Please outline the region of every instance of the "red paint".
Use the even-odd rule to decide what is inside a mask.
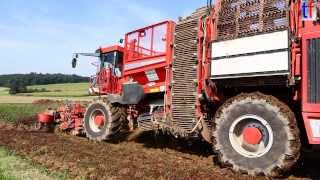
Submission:
[[[320,27],[318,24],[317,31],[311,31],[303,32],[302,43],[302,73],[302,98],[302,111],[312,113],[320,113],[320,104],[314,104],[308,103],[308,79],[309,81],[308,73],[308,69],[307,71],[308,65],[308,60],[307,62],[308,54],[307,45],[308,39],[319,38],[320,38]],[[310,28],[313,26],[310,24],[308,24],[312,26]]]
[[[67,105],[65,106],[59,107],[56,113],[57,113],[57,119],[59,119],[59,124],[60,122],[59,128],[63,130],[74,130],[77,132],[81,132],[79,131],[83,130],[83,122],[84,114],[86,110],[85,107],[78,103],[74,103],[74,104]]]
[[[296,1],[295,3],[291,3],[290,10],[290,28],[293,36],[297,37],[298,41],[292,43],[291,49],[292,65],[292,77],[301,78],[302,83],[297,85],[297,96],[296,100],[301,100],[301,111],[309,143],[312,144],[320,144],[320,138],[316,138],[312,137],[312,132],[310,124],[310,119],[320,119],[320,104],[312,104],[308,102],[308,79],[309,81],[308,72],[308,60],[307,62],[308,54],[307,43],[308,39],[316,38],[320,38],[320,24],[312,21],[302,21],[301,6],[301,1]]]
[[[175,23],[172,21],[165,21],[156,24],[127,33],[125,37],[123,75],[122,79],[126,80],[130,79],[137,82],[144,87],[145,94],[154,93],[157,88],[160,89],[160,86],[165,86],[164,90],[168,90],[169,84],[171,84],[171,78],[169,82],[168,76],[169,78],[171,76],[171,72],[167,72],[167,68],[169,67],[172,62],[173,51],[172,50],[173,38],[173,34]],[[126,66],[134,64],[141,64],[149,61],[163,59],[164,61],[154,63],[147,65],[142,65],[135,68],[126,69]],[[158,76],[158,80],[154,81],[149,81],[146,75],[146,71],[154,70]],[[167,94],[166,99],[170,98],[171,94]]]
[[[243,139],[246,143],[251,145],[255,145],[259,144],[262,138],[262,134],[260,130],[258,128],[252,127],[247,127],[243,130],[242,135],[243,133]]]
[[[53,115],[52,115],[45,113],[42,113],[38,114],[38,120],[39,122],[48,124],[52,123],[54,119]]]
[[[309,143],[310,144],[320,144],[320,138],[318,137],[313,137],[313,135],[310,122],[311,119],[319,119],[320,122],[320,113],[306,113],[304,112],[302,113],[303,117],[304,123],[306,130]]]
[[[114,46],[106,47],[102,47],[99,49],[97,49],[101,51],[101,53],[107,53],[115,51],[123,52],[124,50],[125,49],[121,46],[116,45]]]
[[[99,128],[100,127],[104,126],[105,122],[105,118],[104,115],[97,115],[98,116],[95,116],[94,120],[95,126],[96,124]]]
[[[215,35],[215,21],[216,13],[215,15],[216,10],[212,9],[210,14],[207,18],[199,20],[198,35],[198,55],[197,53],[198,61],[198,67],[197,82],[198,80],[197,93],[198,95],[202,95],[204,92],[211,102],[216,102],[220,101],[221,97],[220,96],[216,90],[214,85],[211,81],[210,79],[211,73],[211,44],[214,39]],[[201,105],[199,100],[198,98],[197,105],[197,117],[199,118],[204,115],[203,114],[201,110]],[[203,25],[205,25],[207,29],[204,29]]]
[[[169,83],[167,77],[170,76],[167,72],[166,68],[172,63],[172,48],[174,25],[176,24],[172,21],[165,21],[130,32],[125,35],[125,42],[124,47],[118,46],[113,46],[99,49],[100,52],[104,53],[115,52],[115,51],[123,53],[123,58],[121,63],[122,69],[122,76],[118,77],[115,75],[111,67],[102,68],[97,74],[97,87],[101,95],[114,94],[122,94],[122,84],[128,81],[135,81],[144,87],[146,93],[151,93],[154,88],[154,85],[150,86],[150,83],[163,84]],[[151,70],[155,70],[160,80],[150,82],[146,76],[146,72]],[[139,66],[139,64],[161,58],[165,61],[153,63],[152,64]],[[133,63],[138,64],[136,68],[124,68]]]

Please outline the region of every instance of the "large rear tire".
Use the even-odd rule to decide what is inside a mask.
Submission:
[[[105,100],[97,100],[89,105],[84,116],[84,128],[86,135],[89,139],[97,141],[112,140],[116,139],[120,135],[123,130],[127,130],[128,125],[125,107],[119,104],[112,104]]]
[[[219,163],[224,167],[229,167],[238,172],[253,175],[257,175],[278,176],[291,168],[295,164],[299,157],[300,153],[300,145],[299,132],[294,114],[287,105],[283,103],[273,96],[269,96],[259,93],[252,93],[248,94],[242,94],[230,99],[221,106],[217,112],[215,117],[215,121],[213,129],[213,143],[214,149],[218,154]]]

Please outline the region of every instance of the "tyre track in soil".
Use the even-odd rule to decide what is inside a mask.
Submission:
[[[206,151],[208,145],[200,142],[197,142],[192,145],[180,141],[177,145],[177,140],[165,138],[160,139],[163,145],[155,144],[154,137],[150,134],[146,134],[134,142],[123,142],[116,144],[102,142],[98,143],[90,141],[85,138],[75,137],[67,135],[26,131],[27,130],[18,130],[12,127],[0,125],[0,145],[14,151],[19,155],[30,158],[35,162],[40,164],[52,170],[67,171],[72,179],[105,179],[109,178],[122,179],[207,179],[268,179],[264,177],[252,177],[244,175],[238,175],[227,169],[221,169],[213,165],[211,153]],[[308,167],[308,171],[304,171],[302,166],[295,170],[296,175],[303,178],[312,177],[320,177],[320,174],[315,174],[310,167],[310,163],[305,163],[304,166]],[[292,174],[289,178],[296,179]]]

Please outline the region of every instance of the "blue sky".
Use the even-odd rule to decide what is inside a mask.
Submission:
[[[206,0],[109,0],[1,0],[0,5],[0,74],[37,72],[48,73],[65,73],[72,74],[89,75],[95,72],[95,68],[90,64],[94,59],[81,58],[78,69],[72,69],[70,63],[73,52],[91,52],[101,45],[104,46],[116,44],[119,39],[123,38],[124,34],[137,28],[164,20],[176,20],[180,16],[187,15],[197,8],[206,4]]]

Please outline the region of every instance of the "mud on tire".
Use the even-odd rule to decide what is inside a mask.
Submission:
[[[84,128],[86,135],[89,139],[99,141],[110,140],[114,140],[123,130],[127,130],[128,125],[125,106],[124,108],[121,104],[113,104],[109,103],[106,99],[98,99],[100,100],[96,100],[89,105],[84,116]],[[98,127],[95,125],[94,118],[97,114],[104,117],[104,123],[103,123]]]
[[[300,145],[299,132],[294,114],[287,105],[279,101],[277,98],[259,93],[251,93],[249,94],[242,94],[230,99],[224,103],[217,112],[215,117],[215,121],[213,129],[213,149],[217,152],[219,164],[224,167],[229,167],[238,172],[253,175],[257,175],[278,176],[292,167],[296,162],[300,154]],[[243,143],[234,142],[232,137],[236,137],[237,131],[233,131],[237,125],[237,119],[240,123],[241,117],[259,117],[264,123],[266,127],[259,127],[259,121],[255,122],[255,119],[248,120],[248,123],[256,123],[256,125],[252,125],[261,129],[262,135],[267,136],[259,142],[267,142],[272,144],[264,151],[262,147],[261,153],[250,157],[251,150],[248,150],[248,155],[241,153]],[[243,128],[239,125],[240,132],[244,130],[246,125],[242,123]],[[239,140],[244,137],[243,134],[239,136]],[[238,143],[241,146],[234,145]]]

